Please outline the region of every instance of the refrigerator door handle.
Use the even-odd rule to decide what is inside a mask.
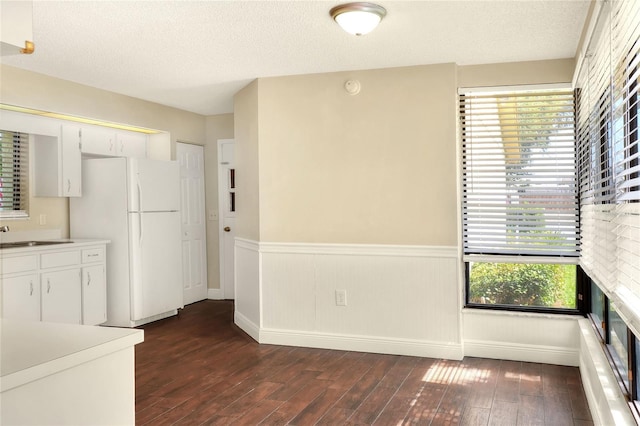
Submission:
[[[139,179],[139,175],[136,180],[137,190],[137,196],[138,194],[137,201],[137,207],[138,211],[142,211],[141,198],[141,187]]]

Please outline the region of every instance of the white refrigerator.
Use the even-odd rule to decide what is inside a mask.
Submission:
[[[133,327],[176,314],[178,309],[183,307],[181,238],[180,199],[180,170],[177,162],[129,158],[101,158],[82,160],[82,197],[70,199],[70,238],[103,238],[111,240],[107,247],[107,326]]]

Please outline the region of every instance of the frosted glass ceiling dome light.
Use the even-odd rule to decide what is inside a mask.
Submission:
[[[347,32],[358,36],[366,34],[374,30],[386,14],[386,10],[382,7],[373,3],[361,2],[357,2],[336,6],[330,10],[331,17]]]

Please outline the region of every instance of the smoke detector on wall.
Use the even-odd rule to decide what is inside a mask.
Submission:
[[[359,81],[357,80],[349,80],[345,82],[344,86],[347,93],[351,95],[355,95],[359,93],[361,89],[361,85]]]

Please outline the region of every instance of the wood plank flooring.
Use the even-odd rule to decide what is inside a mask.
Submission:
[[[408,424],[431,425],[591,425],[592,422],[577,368],[541,364],[473,358],[457,361],[257,344],[232,323],[233,303],[228,301],[203,301],[188,306],[177,316],[144,326],[146,341],[136,347],[136,424],[141,425],[286,425],[391,425]]]

